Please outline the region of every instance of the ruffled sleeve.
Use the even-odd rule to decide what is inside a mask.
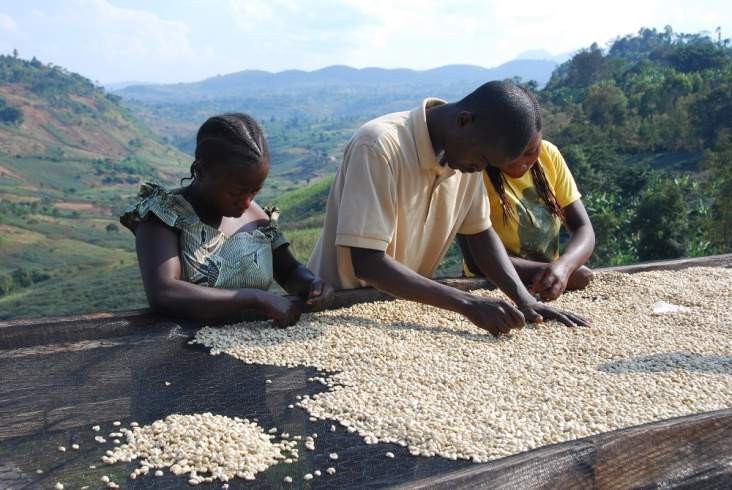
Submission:
[[[134,233],[139,224],[148,220],[151,213],[167,226],[178,229],[198,221],[197,215],[183,202],[182,196],[173,194],[163,187],[157,184],[147,182],[141,186],[136,202],[128,208],[120,217],[120,223]]]
[[[277,221],[280,214],[279,208],[275,207],[264,207],[263,209],[269,218],[269,223],[258,228],[263,233],[269,238],[272,244],[272,251],[284,245],[289,245],[289,242],[279,229]]]

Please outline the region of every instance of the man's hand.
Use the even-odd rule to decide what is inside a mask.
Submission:
[[[583,326],[587,327],[591,326],[591,322],[580,316],[570,312],[549,306],[539,302],[521,306],[519,308],[527,320],[532,323],[540,323],[546,320],[556,320],[570,327]]]
[[[459,312],[480,328],[487,330],[493,335],[497,337],[502,334],[509,334],[512,329],[520,328],[524,326],[526,322],[523,314],[507,301],[491,299],[472,295],[468,295],[465,307]]]
[[[311,311],[319,311],[323,310],[332,304],[334,297],[334,288],[327,282],[316,276],[311,282],[306,303],[310,308]]]

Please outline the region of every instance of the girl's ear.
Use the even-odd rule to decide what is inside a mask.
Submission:
[[[205,167],[202,162],[199,161],[196,166],[196,180],[201,183],[207,182],[210,178],[210,174]]]

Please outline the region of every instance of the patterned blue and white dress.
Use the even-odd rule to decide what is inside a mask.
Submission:
[[[182,279],[198,285],[228,289],[246,288],[269,289],[273,281],[273,250],[289,243],[276,226],[276,219],[269,210],[265,210],[270,217],[270,222],[251,231],[244,231],[228,236],[219,230],[202,222],[189,202],[180,194],[153,183],[145,183],[141,187],[137,202],[127,209],[119,221],[134,233],[138,224],[147,220],[152,212],[161,222],[178,231]]]

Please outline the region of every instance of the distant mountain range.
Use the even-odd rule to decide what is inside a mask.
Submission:
[[[558,63],[555,59],[517,59],[492,68],[469,65],[449,65],[427,70],[369,68],[358,69],[346,66],[336,65],[313,71],[289,70],[276,73],[257,70],[248,70],[209,78],[202,81],[190,83],[129,85],[113,92],[127,100],[146,104],[163,103],[168,104],[206,102],[229,99],[258,97],[264,93],[268,95],[319,91],[335,89],[339,91],[353,89],[359,92],[376,88],[399,92],[415,88],[427,92],[439,89],[460,87],[461,91],[490,80],[518,77],[525,81],[534,80],[541,86],[545,85]]]
[[[535,49],[520,53],[515,59],[518,60],[549,60],[561,64],[570,59],[578,51],[576,50],[555,55],[543,49]]]

